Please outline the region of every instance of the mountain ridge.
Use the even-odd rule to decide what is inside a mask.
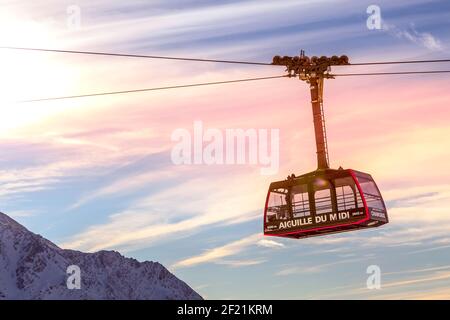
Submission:
[[[55,244],[43,237],[32,232],[5,214],[0,212],[0,299],[51,299],[74,300],[82,299],[141,300],[153,299],[158,300],[197,300],[203,298],[185,283],[172,274],[161,263],[149,261],[140,262],[132,258],[128,258],[115,251],[100,251],[93,253],[86,253],[74,250],[60,248]],[[80,289],[69,289],[67,285],[68,278],[72,275],[68,271],[69,266],[76,266],[80,271]]]

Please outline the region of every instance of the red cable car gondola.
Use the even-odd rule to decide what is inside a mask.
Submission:
[[[299,238],[380,226],[388,222],[387,211],[379,190],[372,178],[369,174],[350,169],[326,169],[311,172],[297,177],[291,176],[285,180],[271,183],[266,201],[264,220],[264,231],[265,235]]]
[[[297,76],[310,84],[317,152],[318,170],[298,176],[292,175],[285,180],[271,183],[269,189],[266,200],[264,216],[264,235],[294,238],[301,238],[375,227],[388,223],[387,211],[380,192],[371,175],[356,170],[339,168],[338,170],[329,168],[326,135],[322,101],[323,93],[323,78],[333,78],[328,72],[330,65],[349,64],[346,56],[329,58],[323,57],[319,59],[307,58],[303,54],[297,59],[274,57],[274,64],[286,65],[290,76]]]

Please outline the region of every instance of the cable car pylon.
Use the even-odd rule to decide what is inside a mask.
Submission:
[[[274,56],[272,65],[284,65],[287,69],[289,77],[297,77],[301,80],[310,84],[312,110],[316,144],[318,169],[329,169],[329,161],[325,121],[325,117],[323,107],[323,95],[324,79],[333,79],[334,77],[329,73],[331,66],[344,65],[349,65],[349,61],[348,57],[344,55],[340,57],[336,56],[328,57],[325,56],[319,57],[314,56],[310,58],[306,56],[302,49],[300,56],[291,57],[287,56],[282,57]]]
[[[349,60],[347,56],[317,57],[307,57],[302,50],[299,56],[274,56],[272,64],[286,66],[289,77],[296,77],[308,83],[310,88],[317,157],[317,170],[298,176],[292,174],[285,180],[271,183],[269,189],[266,200],[264,216],[264,235],[294,238],[301,238],[375,227],[388,223],[388,218],[386,208],[380,192],[372,177],[366,173],[350,169],[330,169],[323,103],[323,95],[324,79],[331,79],[335,78],[330,73],[332,66],[349,65]]]
[[[325,122],[325,117],[323,109],[323,83],[324,81],[322,77],[312,78],[309,79],[311,94],[311,100],[315,133],[317,156],[318,169],[325,169],[329,168],[329,159],[328,152],[326,131]]]

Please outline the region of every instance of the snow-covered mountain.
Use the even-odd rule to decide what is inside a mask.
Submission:
[[[70,250],[64,250],[44,238],[29,231],[24,227],[6,215],[0,212],[0,299],[202,299],[199,295],[185,283],[174,276],[163,266],[156,262],[142,262],[121,256],[117,251],[102,251],[94,253],[86,253]],[[68,277],[71,284],[76,284],[68,270],[68,266],[79,266],[81,289],[68,289],[67,283]]]

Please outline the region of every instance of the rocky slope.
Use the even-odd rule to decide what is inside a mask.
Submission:
[[[0,299],[146,299],[202,299],[199,295],[185,283],[174,276],[163,266],[156,262],[140,262],[136,260],[124,257],[117,252],[111,251],[102,251],[94,253],[86,253],[70,250],[64,250],[42,237],[31,232],[5,214],[0,213]],[[68,289],[67,280],[76,286],[76,279],[67,273],[68,267],[73,265],[78,266],[80,271],[80,289]]]

